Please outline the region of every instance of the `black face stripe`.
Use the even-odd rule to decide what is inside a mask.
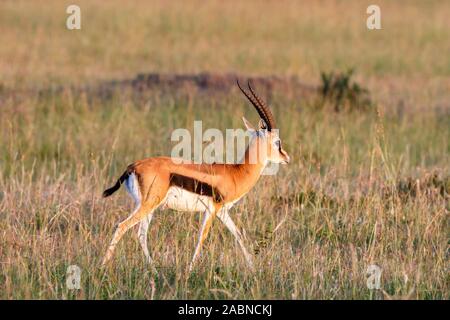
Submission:
[[[278,149],[280,153],[282,148],[281,145],[281,140],[276,140],[276,145],[278,148]]]
[[[193,178],[174,173],[170,173],[170,186],[176,186],[181,188],[187,191],[195,193],[199,195],[211,197],[215,201],[213,202],[219,203],[223,201],[223,197],[221,193],[214,187],[207,183],[197,180]]]

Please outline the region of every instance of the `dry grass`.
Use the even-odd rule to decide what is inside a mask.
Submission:
[[[82,10],[82,31],[68,31],[65,27],[67,2],[55,1],[51,4],[47,1],[3,1],[0,5],[0,28],[2,32],[2,42],[9,44],[0,47],[0,83],[9,86],[45,86],[57,83],[83,83],[103,79],[133,77],[136,73],[145,71],[168,72],[197,72],[201,71],[228,72],[233,71],[246,74],[294,74],[307,81],[319,80],[320,71],[341,70],[355,67],[374,92],[379,92],[387,97],[400,92],[404,95],[426,96],[447,90],[449,86],[450,64],[448,54],[450,50],[450,24],[448,18],[450,14],[450,4],[444,1],[377,1],[382,10],[382,31],[368,31],[365,26],[367,7],[372,1],[325,1],[266,1],[262,4],[256,1],[198,2],[175,1],[168,3],[164,1],[77,1]]]
[[[100,198],[102,189],[111,183],[129,162],[146,156],[170,154],[170,132],[177,127],[192,128],[193,119],[204,119],[203,127],[241,128],[240,115],[256,120],[255,113],[236,92],[219,102],[204,96],[153,95],[148,101],[138,102],[119,92],[109,100],[91,99],[68,90],[40,95],[31,93],[0,96],[0,299],[38,298],[153,298],[157,299],[192,298],[374,299],[383,294],[366,289],[366,267],[373,263],[383,268],[382,289],[393,297],[410,294],[419,299],[449,299],[448,258],[449,203],[448,190],[450,135],[448,112],[449,56],[441,53],[449,51],[448,4],[440,2],[380,2],[385,19],[382,32],[370,33],[364,28],[366,3],[357,1],[286,2],[282,5],[270,1],[256,8],[250,3],[167,4],[163,3],[80,2],[83,12],[83,31],[73,33],[64,29],[65,3],[55,2],[55,6],[13,1],[0,3],[0,28],[5,46],[0,46],[0,80],[6,88],[45,87],[52,84],[89,83],[102,79],[129,77],[144,71],[188,72],[209,70],[257,74],[295,74],[308,81],[319,81],[319,71],[357,67],[359,80],[367,85],[380,107],[380,113],[326,113],[309,109],[309,102],[274,96],[271,102],[281,127],[281,137],[294,161],[275,177],[265,177],[232,211],[238,226],[245,229],[249,244],[256,252],[257,273],[250,273],[230,234],[217,221],[194,274],[185,272],[193,251],[199,225],[199,216],[168,211],[157,212],[150,229],[149,243],[159,274],[153,276],[138,245],[135,229],[127,234],[118,247],[112,263],[105,271],[98,267],[116,224],[128,215],[132,204],[123,191],[106,200]],[[82,290],[72,292],[65,287],[66,268],[73,263],[82,268]],[[442,184],[412,183],[413,192],[404,192],[401,182],[408,178],[425,181],[436,172]],[[422,112],[402,112],[403,108]],[[272,230],[284,220],[277,232]]]
[[[128,233],[116,252],[113,265],[104,272],[98,266],[116,224],[128,215],[132,205],[123,191],[106,201],[100,197],[102,189],[117,177],[127,163],[147,155],[169,154],[170,128],[186,126],[201,113],[206,120],[204,126],[240,127],[239,120],[229,114],[253,114],[252,110],[236,97],[208,109],[206,99],[195,98],[191,103],[197,107],[196,116],[183,113],[187,100],[152,100],[150,109],[130,103],[119,106],[118,99],[98,104],[68,95],[22,101],[20,109],[14,103],[2,109],[2,121],[0,196],[1,264],[2,298],[66,298],[74,295],[65,288],[65,271],[68,265],[77,263],[83,270],[83,287],[76,298],[370,298],[372,293],[365,287],[367,265],[374,263],[383,268],[383,289],[392,294],[406,293],[414,286],[418,298],[447,298],[448,288],[446,267],[448,198],[442,196],[438,187],[418,189],[414,195],[406,196],[395,188],[400,177],[423,176],[432,170],[442,175],[448,174],[448,126],[435,116],[400,120],[357,114],[323,114],[311,112],[297,113],[298,106],[286,101],[274,103],[287,149],[295,160],[292,164],[283,168],[277,177],[264,177],[257,187],[233,211],[239,226],[246,229],[249,244],[254,248],[282,220],[287,219],[259,250],[256,274],[250,274],[231,237],[219,223],[215,224],[197,271],[192,276],[186,275],[186,267],[192,254],[199,225],[198,216],[167,211],[157,213],[150,230],[150,244],[160,275],[154,277],[146,265],[136,239],[136,231]],[[137,143],[136,137],[146,137]]]

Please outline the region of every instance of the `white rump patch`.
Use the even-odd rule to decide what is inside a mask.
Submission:
[[[136,175],[133,173],[128,176],[128,177],[125,181],[125,185],[128,192],[132,197],[137,205],[139,205],[141,202],[141,197],[137,179]]]

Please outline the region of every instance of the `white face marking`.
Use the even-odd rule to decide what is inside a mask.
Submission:
[[[203,196],[190,192],[178,187],[170,187],[167,193],[166,199],[164,202],[164,206],[174,210],[182,211],[197,212],[202,212],[206,211],[213,212],[214,210],[214,204],[212,198],[207,196]]]

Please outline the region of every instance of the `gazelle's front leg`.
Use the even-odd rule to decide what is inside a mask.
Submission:
[[[236,226],[228,213],[228,211],[224,206],[224,208],[220,210],[217,214],[219,218],[225,225],[229,231],[230,231],[237,241],[244,255],[248,265],[249,265],[250,269],[254,270],[253,260],[252,257],[247,250],[244,244],[242,237],[242,235]]]
[[[207,236],[215,216],[215,212],[211,213],[210,210],[205,210],[202,225],[200,230],[198,242],[189,268],[189,272],[191,272],[193,268],[195,262],[200,252],[203,243]]]

